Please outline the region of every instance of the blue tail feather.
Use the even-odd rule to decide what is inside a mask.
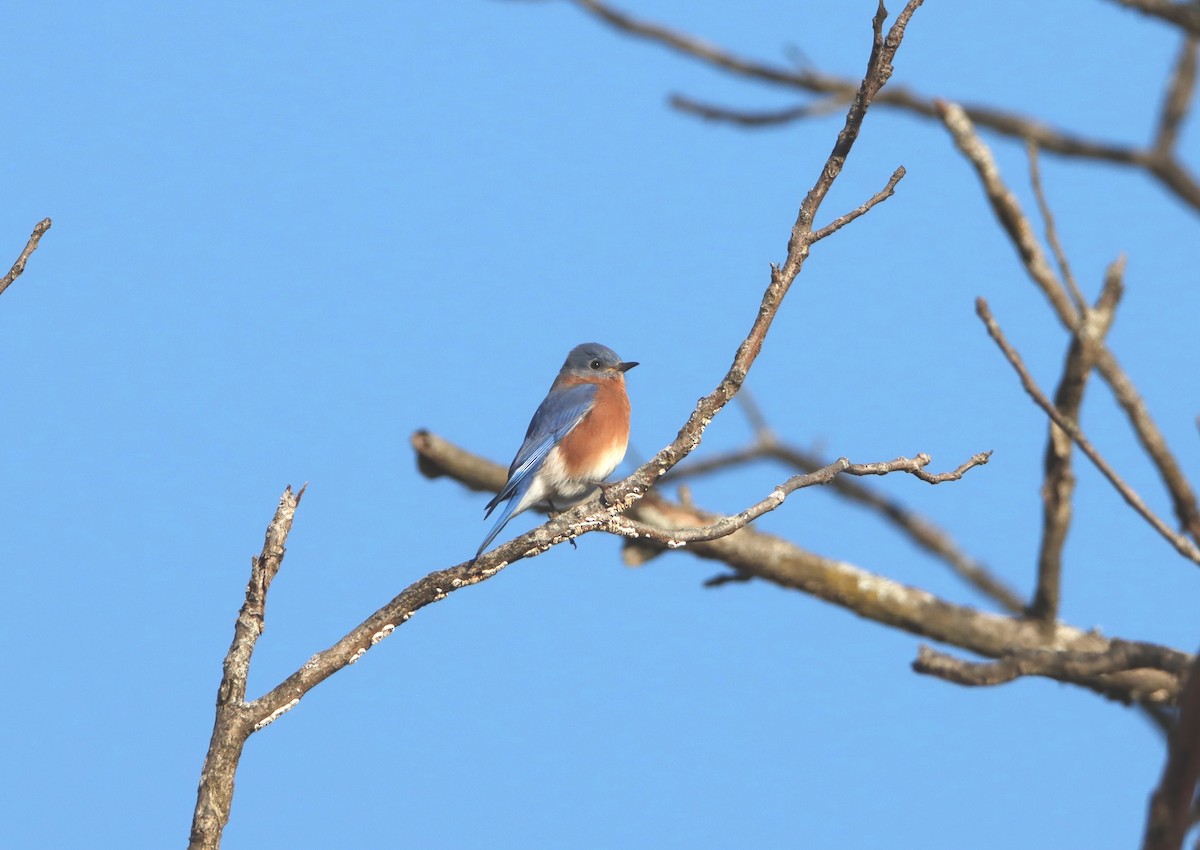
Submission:
[[[475,557],[478,558],[489,546],[516,512],[517,507],[523,499],[529,488],[530,482],[528,478],[518,483],[501,508],[496,522],[480,546]],[[485,513],[485,520],[499,505],[499,501],[505,490],[490,502]]]

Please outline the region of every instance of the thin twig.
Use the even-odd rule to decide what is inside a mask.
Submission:
[[[739,408],[751,426],[760,442],[773,442],[775,438],[774,432],[756,399],[755,394],[744,387],[737,397]]]
[[[839,475],[828,484],[838,495],[852,502],[877,511],[921,548],[943,561],[959,578],[1010,613],[1022,613],[1028,608],[1025,600],[983,564],[965,553],[948,532],[900,503],[851,478]],[[768,439],[761,432],[758,439],[751,446],[680,465],[664,480],[672,483],[761,459],[774,460],[801,471],[811,472],[827,465],[827,460],[798,447],[779,443],[767,428]]]
[[[1027,145],[1027,153],[1030,171],[1030,179],[1040,213],[1043,219],[1046,240],[1056,260],[1061,278],[1073,298],[1075,306],[1081,315],[1087,312],[1087,303],[1072,271],[1058,236],[1052,211],[1046,198],[1041,178],[1038,149],[1032,142]]]
[[[737,514],[723,517],[703,527],[664,530],[621,516],[613,517],[612,526],[617,533],[633,538],[648,539],[674,549],[689,543],[705,542],[721,538],[741,529],[765,514],[781,506],[789,495],[799,489],[829,483],[842,473],[859,476],[905,472],[931,484],[961,479],[964,473],[975,466],[986,464],[991,452],[981,452],[971,457],[953,471],[936,474],[928,473],[925,469],[932,459],[924,452],[913,458],[898,458],[892,461],[863,464],[854,464],[844,457],[818,470],[795,476],[776,486],[768,496]]]
[[[983,298],[977,298],[976,311],[985,324],[989,333],[1019,376],[1022,386],[1040,408],[1071,438],[1096,466],[1128,504],[1183,556],[1200,565],[1200,550],[1186,537],[1171,530],[1122,479],[1086,438],[1077,424],[1063,416],[1046,397],[1027,370],[1020,356],[1008,342]]]
[[[889,198],[894,194],[896,185],[906,174],[905,168],[901,165],[894,172],[887,182],[885,187],[857,208],[836,218],[813,235],[812,241],[816,242],[830,235],[849,223],[867,212],[876,205]]]
[[[777,125],[812,117],[818,117],[840,111],[844,106],[846,99],[844,95],[835,95],[826,97],[807,104],[780,110],[751,111],[729,108],[705,103],[677,93],[669,97],[669,104],[681,112],[694,115],[706,120],[728,123],[749,127],[757,127]]]
[[[51,218],[45,218],[35,226],[29,239],[19,256],[5,276],[0,279],[0,295],[24,272],[29,257],[37,248],[41,238],[52,225]]]
[[[728,572],[726,573],[720,573],[711,577],[702,583],[705,588],[714,588],[721,587],[728,584],[743,583],[747,583],[753,580],[754,576],[741,572]]]

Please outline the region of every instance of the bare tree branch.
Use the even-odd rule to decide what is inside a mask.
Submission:
[[[973,123],[1061,156],[1093,159],[1147,170],[1166,189],[1195,210],[1200,211],[1200,180],[1173,156],[1163,156],[1153,149],[1089,139],[1051,126],[1035,118],[987,106],[962,105]],[[715,45],[655,23],[644,21],[618,10],[602,0],[573,0],[577,5],[621,32],[648,40],[738,76],[848,100],[855,91],[855,82],[843,77],[765,63],[740,57]],[[695,99],[674,95],[671,102],[682,110],[712,120],[728,120],[743,126],[761,126],[805,118],[823,111],[823,105],[805,105],[771,113],[754,113],[701,103]],[[878,96],[877,103],[929,118],[940,116],[936,98],[923,96],[904,86],[893,86]]]
[[[1080,448],[1110,482],[1126,502],[1140,515],[1183,556],[1200,565],[1200,550],[1185,537],[1172,531],[1121,478],[1085,437],[1077,424],[1060,413],[1042,392],[1025,367],[1019,355],[1008,342],[991,313],[986,301],[982,297],[976,300],[977,313],[984,322],[990,335],[1018,374],[1023,387],[1035,402]]]
[[[1028,221],[1012,193],[1003,182],[991,153],[978,136],[962,108],[952,104],[941,103],[943,120],[960,150],[973,165],[994,213],[1016,247],[1028,274],[1047,298],[1063,326],[1072,334],[1078,333],[1080,316],[1048,263]],[[1132,381],[1103,341],[1095,341],[1093,354],[1096,368],[1110,388],[1129,421],[1140,443],[1155,466],[1170,496],[1180,525],[1196,542],[1200,542],[1200,511],[1194,490],[1168,446]]]
[[[0,278],[0,295],[23,273],[29,258],[37,248],[41,238],[52,225],[51,218],[45,218],[35,226],[29,239],[17,259],[13,264],[7,274]]]

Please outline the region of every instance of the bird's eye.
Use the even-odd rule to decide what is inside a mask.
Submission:
[[[589,363],[589,367],[594,370],[599,370],[602,366],[602,361],[598,358],[593,360]]]

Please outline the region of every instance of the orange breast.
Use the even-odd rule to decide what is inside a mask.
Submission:
[[[627,447],[630,424],[630,404],[625,389],[623,376],[598,381],[595,403],[591,411],[560,443],[559,448],[565,473],[571,478],[596,482],[603,480],[613,471],[623,458]]]

